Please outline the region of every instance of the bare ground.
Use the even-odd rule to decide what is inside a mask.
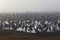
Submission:
[[[0,40],[60,40],[60,33],[56,34],[52,33],[54,34],[46,34],[48,33],[41,34],[43,33],[39,34],[41,33],[38,34],[34,34],[21,32],[14,31],[8,30],[0,30]]]

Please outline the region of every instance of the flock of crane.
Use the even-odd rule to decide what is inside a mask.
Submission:
[[[39,21],[35,20],[24,20],[20,21],[22,20],[15,21],[9,20],[5,20],[7,21],[0,21],[0,30],[10,30],[21,31],[29,33],[33,33],[44,32],[51,32],[60,31],[60,20],[56,20],[58,21],[56,22],[45,20],[43,24]]]

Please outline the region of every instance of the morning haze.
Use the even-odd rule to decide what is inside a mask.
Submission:
[[[60,12],[60,0],[0,0],[0,12]]]

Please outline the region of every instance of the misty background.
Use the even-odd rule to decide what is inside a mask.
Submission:
[[[16,30],[19,29],[20,30],[19,28],[22,27],[22,30],[24,28],[24,31],[27,31],[28,27],[30,28],[31,27],[32,30],[32,27],[35,27],[35,24],[37,24],[37,26],[36,26],[37,28],[36,28],[38,30],[37,28],[38,28],[38,23],[39,23],[39,25],[42,23],[43,25],[45,25],[46,20],[47,22],[53,22],[51,23],[52,25],[51,26],[54,24],[54,28],[56,24],[58,24],[58,20],[60,22],[60,0],[0,0],[0,27],[1,29],[7,28],[10,29],[10,27],[14,30]],[[46,27],[50,27],[50,26],[46,26]],[[27,26],[24,26],[24,25],[27,25]],[[39,29],[41,26],[39,26]],[[41,22],[40,24],[39,22]],[[47,25],[49,25],[49,23]],[[12,24],[12,26],[10,26]],[[31,26],[29,26],[30,24]],[[42,26],[44,28],[45,26],[44,27]],[[52,24],[52,23],[54,23]],[[7,24],[5,25],[5,24]],[[6,25],[8,25],[6,26]],[[21,25],[23,25],[21,26]],[[54,31],[54,29],[53,30]],[[21,24],[21,25],[20,25]],[[28,25],[27,24],[28,24]],[[32,25],[31,25],[32,24]],[[3,26],[2,25],[3,25]],[[34,25],[34,26],[33,25]],[[57,27],[57,26],[56,27]],[[27,28],[26,27],[27,27]],[[49,29],[49,28],[48,28]],[[44,29],[45,30],[45,29]],[[56,29],[57,30],[57,29]],[[59,30],[60,30],[60,29]]]
[[[60,12],[60,0],[0,0],[0,12]]]

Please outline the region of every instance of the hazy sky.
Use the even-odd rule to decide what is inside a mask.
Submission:
[[[0,0],[0,12],[25,12],[29,11],[30,12],[35,12],[33,11],[37,12],[44,11],[46,12],[47,11],[48,12],[53,11],[60,12],[60,0]]]

